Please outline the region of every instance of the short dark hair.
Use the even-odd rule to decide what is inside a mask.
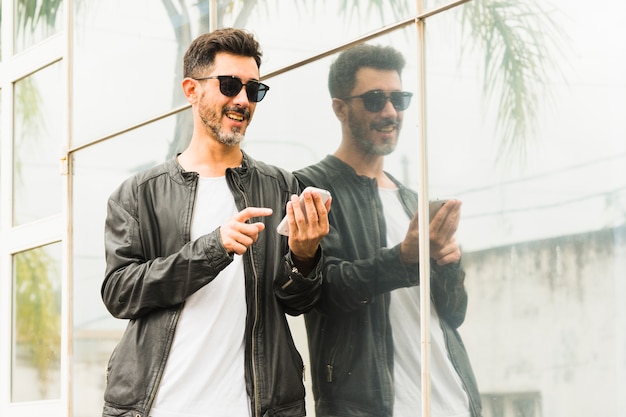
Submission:
[[[341,53],[331,65],[328,80],[328,86],[331,97],[336,98],[347,97],[353,89],[356,82],[356,74],[359,69],[366,67],[382,70],[395,70],[400,76],[405,64],[405,60],[402,54],[391,46],[386,46],[362,44],[346,50]]]
[[[199,36],[191,43],[184,56],[183,65],[184,73],[184,77],[197,77],[201,75],[199,72],[212,69],[214,64],[215,56],[218,52],[224,52],[240,56],[251,57],[255,59],[258,68],[260,68],[262,54],[259,43],[257,42],[252,34],[244,30],[232,28],[223,28]]]

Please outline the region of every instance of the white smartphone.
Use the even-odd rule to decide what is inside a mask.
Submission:
[[[437,199],[435,200],[431,200],[429,203],[429,223],[433,218],[437,212],[448,200],[449,199]]]
[[[306,189],[302,191],[313,191],[318,192],[321,198],[324,204],[329,199],[331,195],[329,191],[319,188],[310,186],[305,188]],[[285,216],[281,221],[276,230],[280,234],[287,236],[289,235],[289,228],[286,214]],[[303,196],[301,193],[300,198],[301,207],[306,215],[305,203],[304,202]]]

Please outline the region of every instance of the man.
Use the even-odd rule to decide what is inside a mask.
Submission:
[[[308,311],[320,296],[322,258],[319,242],[328,232],[329,201],[324,205],[317,193],[305,193],[306,216],[298,203],[298,182],[290,173],[254,160],[239,148],[256,106],[270,88],[258,81],[261,53],[253,36],[241,30],[225,29],[202,35],[192,42],[184,57],[183,91],[193,109],[194,130],[189,146],[175,158],[125,181],[109,198],[105,229],[106,273],[101,293],[105,304],[113,316],[129,320],[128,326],[108,365],[103,416],[171,417],[176,416],[305,416],[303,364],[289,332],[285,312],[296,315]],[[275,231],[286,209],[290,235],[284,238]]]
[[[331,66],[328,83],[334,111],[341,124],[342,138],[336,151],[318,163],[295,172],[302,184],[328,189],[333,197],[333,209],[329,214],[331,231],[322,243],[325,256],[323,293],[316,308],[305,315],[311,359],[312,380],[317,416],[385,417],[416,416],[421,414],[420,349],[420,332],[417,195],[383,170],[384,157],[395,149],[402,124],[403,112],[410,103],[411,93],[402,91],[401,72],[405,63],[403,56],[391,47],[361,45],[342,52]],[[438,417],[476,417],[481,415],[480,399],[468,357],[456,329],[464,320],[467,302],[460,250],[454,237],[459,222],[461,201],[452,199],[443,205],[430,224],[431,286],[431,389],[430,402],[432,415]]]

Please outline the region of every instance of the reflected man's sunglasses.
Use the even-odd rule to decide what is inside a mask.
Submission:
[[[237,95],[245,85],[246,89],[246,93],[247,97],[250,102],[260,102],[264,97],[269,88],[269,86],[260,82],[255,80],[251,80],[244,84],[239,77],[228,75],[221,75],[217,76],[213,76],[192,78],[196,80],[218,79],[220,91],[224,96],[233,97]]]
[[[387,100],[390,100],[393,106],[396,111],[403,111],[407,109],[410,103],[413,94],[411,92],[395,91],[386,96],[385,93],[379,90],[375,90],[373,91],[369,91],[360,95],[340,98],[342,100],[346,100],[358,98],[362,99],[365,109],[370,112],[380,112],[385,107]]]

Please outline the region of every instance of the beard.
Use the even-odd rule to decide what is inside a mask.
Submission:
[[[348,125],[351,133],[358,147],[364,154],[368,155],[385,156],[391,154],[395,149],[397,145],[397,137],[401,128],[401,122],[397,120],[389,118],[367,124],[355,116],[353,112],[348,113]],[[386,140],[381,143],[375,143],[372,136],[378,129],[392,125],[396,129],[390,133],[395,134],[395,140]]]
[[[249,110],[236,107],[224,107],[220,114],[216,110],[205,105],[201,105],[199,113],[203,124],[208,131],[212,132],[217,141],[228,146],[235,146],[241,143],[245,136],[245,129],[235,127],[229,132],[225,131],[222,126],[221,119],[226,112],[236,112],[242,115],[249,123],[251,119]]]

